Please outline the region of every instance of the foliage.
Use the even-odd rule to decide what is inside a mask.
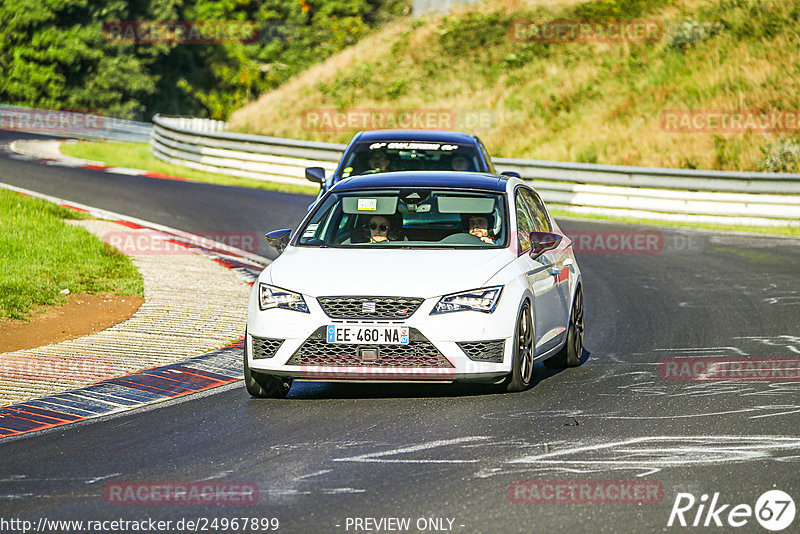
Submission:
[[[102,29],[103,20],[126,19],[139,14],[129,10],[127,3],[118,0],[97,5],[85,0],[4,0],[0,5],[0,39],[4,43],[0,50],[0,100],[4,103],[73,110],[97,110],[125,118],[137,118],[143,110],[138,100],[151,93],[155,86],[155,76],[147,71],[146,64],[150,54],[133,54],[127,50],[114,48],[104,41]]]
[[[781,139],[771,144],[761,148],[762,154],[762,158],[758,166],[759,170],[769,172],[800,172],[800,144],[790,139]]]
[[[648,13],[657,8],[660,9],[673,3],[672,0],[664,0],[660,2],[654,2],[651,0],[596,0],[577,4],[573,9],[569,17],[581,20],[628,20],[636,18]]]
[[[702,23],[694,19],[687,19],[677,26],[673,32],[670,42],[670,46],[680,49],[686,50],[711,37],[718,33],[723,29],[723,25],[719,22],[707,23]]]
[[[0,103],[57,109],[90,110],[129,119],[148,119],[155,113],[203,116],[226,118],[229,113],[265,91],[277,87],[290,77],[362,38],[377,25],[408,11],[408,0],[148,0],[138,3],[115,0],[100,3],[86,0],[4,0],[0,6]],[[252,22],[261,30],[255,42],[223,42],[212,44],[188,44],[175,42],[139,43],[113,41],[104,31],[104,24],[116,21],[233,21]]]
[[[270,92],[230,117],[231,128],[249,133],[343,143],[349,141],[362,123],[335,130],[309,128],[303,117],[308,109],[415,109],[492,114],[492,123],[454,128],[478,134],[493,154],[501,157],[593,162],[608,164],[752,171],[763,158],[760,147],[777,139],[778,132],[730,129],[725,121],[741,111],[756,116],[793,117],[800,104],[796,83],[800,70],[800,3],[781,0],[610,0],[527,2],[489,0],[442,15],[395,25],[374,39],[367,55],[360,47],[298,79],[296,84]],[[612,21],[631,20],[634,28],[655,23],[659,28],[655,39],[565,41],[541,42],[526,38],[526,27],[541,21]],[[666,128],[664,118],[672,110],[722,121],[701,131],[686,125],[676,130]],[[787,118],[787,132],[797,130]]]
[[[450,55],[462,55],[471,51],[497,45],[507,39],[509,34],[509,25],[511,21],[509,17],[499,13],[489,13],[469,12],[461,16],[446,17],[443,21],[438,30],[440,42],[443,50]]]

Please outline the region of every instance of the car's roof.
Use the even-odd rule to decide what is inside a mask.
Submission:
[[[391,141],[433,141],[459,143],[475,143],[476,136],[466,133],[453,131],[433,130],[395,129],[385,129],[381,130],[371,130],[359,132],[356,139],[358,142]]]
[[[505,192],[509,177],[500,175],[470,172],[450,171],[402,171],[353,176],[337,183],[333,189],[340,191],[375,188],[431,187],[436,187],[462,189],[473,189]]]

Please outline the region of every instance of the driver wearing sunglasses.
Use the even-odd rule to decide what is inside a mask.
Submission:
[[[369,222],[370,242],[373,243],[381,243],[389,240],[388,236],[390,229],[390,220],[383,216],[376,215],[371,217]]]

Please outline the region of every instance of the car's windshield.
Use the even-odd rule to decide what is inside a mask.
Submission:
[[[327,247],[480,248],[505,247],[507,240],[506,203],[505,194],[434,188],[405,188],[392,190],[362,190],[333,193],[318,207],[309,220],[300,230],[296,245]]]
[[[474,146],[464,144],[417,141],[388,141],[384,142],[365,142],[355,144],[345,157],[341,167],[341,180],[350,176],[382,172],[420,170],[450,170],[479,172],[483,171],[478,152]]]

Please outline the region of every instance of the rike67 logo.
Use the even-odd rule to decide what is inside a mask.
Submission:
[[[712,526],[737,528],[746,525],[754,517],[761,526],[770,531],[781,531],[789,527],[794,521],[796,514],[795,504],[791,496],[780,490],[771,490],[762,494],[757,500],[754,507],[747,504],[732,505],[721,501],[719,492],[715,492],[709,501],[709,494],[704,494],[698,499],[690,493],[678,493],[674,502],[667,525],[668,527],[677,526],[708,527]]]

